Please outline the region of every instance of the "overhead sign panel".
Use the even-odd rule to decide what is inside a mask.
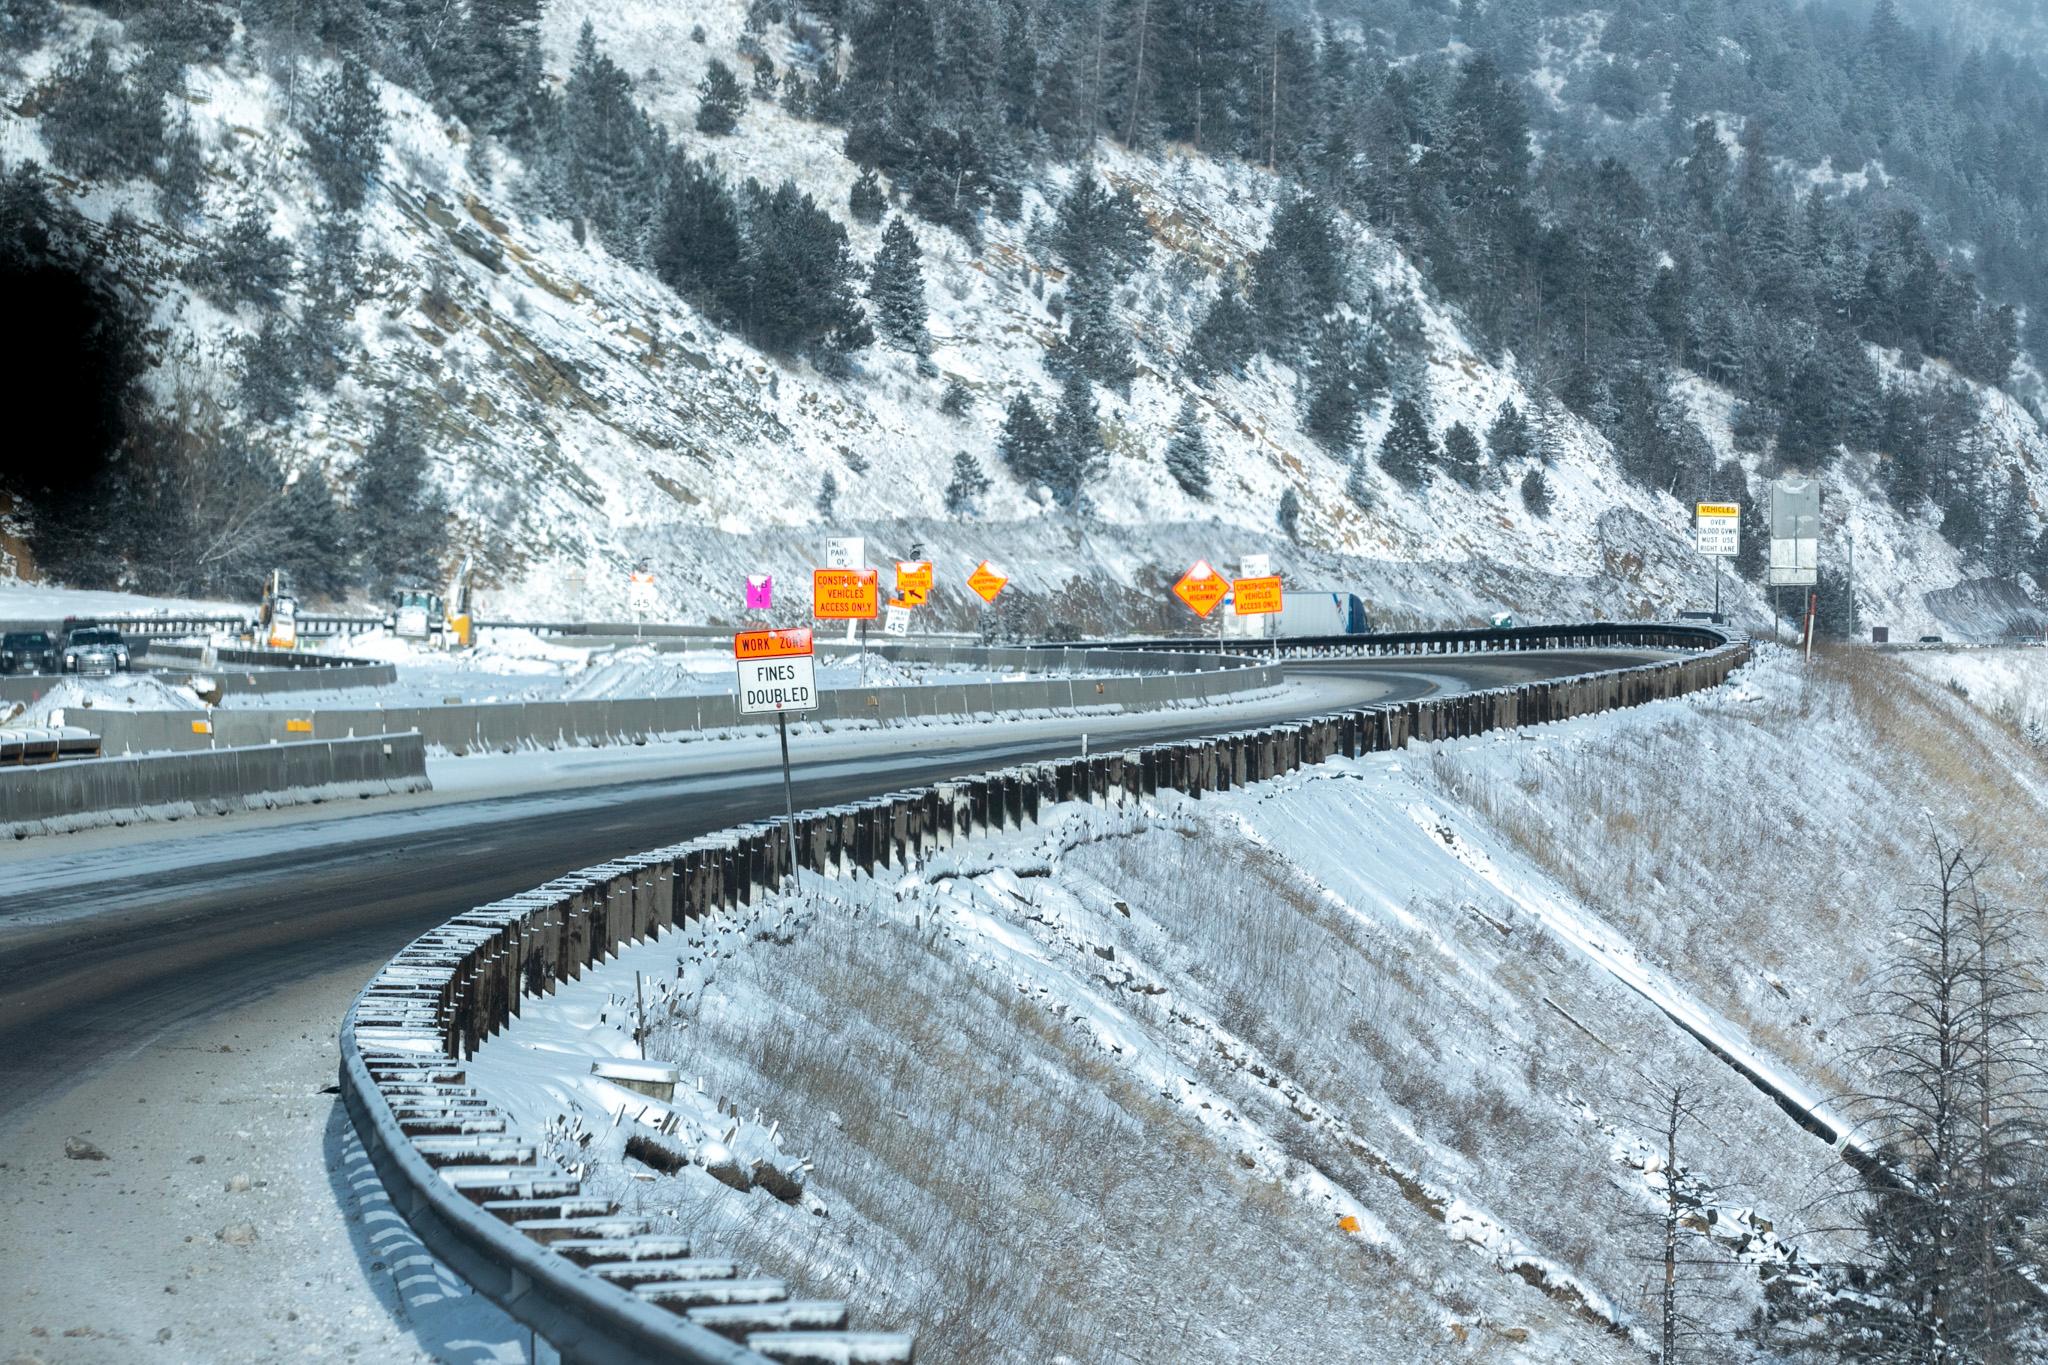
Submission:
[[[880,613],[879,573],[875,569],[833,568],[814,570],[813,616],[818,620],[863,620],[876,618]]]
[[[1733,558],[1739,554],[1741,510],[1739,504],[1699,502],[1696,506],[1696,532],[1698,553],[1704,556]]]
[[[1205,561],[1199,561],[1173,586],[1172,593],[1200,617],[1207,618],[1230,591],[1230,584]]]
[[[1279,614],[1282,610],[1283,602],[1282,580],[1278,575],[1235,579],[1232,585],[1233,611],[1238,616]]]
[[[1787,476],[1771,484],[1771,537],[1767,584],[1774,586],[1812,586],[1818,583],[1818,548],[1820,529],[1820,489],[1817,479]]]
[[[993,602],[1006,586],[1008,579],[1003,572],[989,561],[983,560],[968,578],[968,586],[987,602]]]

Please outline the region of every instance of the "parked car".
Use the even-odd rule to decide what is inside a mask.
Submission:
[[[63,656],[63,671],[84,676],[105,676],[130,669],[130,650],[117,630],[107,627],[92,626],[75,628],[66,635]]]
[[[56,642],[48,632],[42,631],[8,632],[0,638],[0,674],[39,673],[55,673],[58,669],[58,654]]]

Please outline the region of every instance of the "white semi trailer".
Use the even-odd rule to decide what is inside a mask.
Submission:
[[[1222,617],[1225,638],[1255,639],[1368,634],[1371,627],[1365,604],[1357,594],[1338,590],[1287,590],[1283,591],[1281,612],[1276,616],[1238,616],[1233,610],[1234,603],[1228,596],[1216,610]]]

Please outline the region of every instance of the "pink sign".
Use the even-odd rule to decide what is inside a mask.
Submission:
[[[747,610],[770,610],[772,606],[773,582],[772,576],[766,575],[755,576],[750,574],[746,579],[745,604]]]

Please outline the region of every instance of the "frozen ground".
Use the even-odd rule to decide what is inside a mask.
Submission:
[[[793,1275],[810,1292],[850,1295],[874,1320],[915,1325],[937,1359],[980,1360],[1131,1360],[1484,1359],[1573,1362],[1640,1359],[1655,1188],[1653,1090],[1683,1079],[1706,1097],[1683,1173],[1751,1263],[1839,1251],[1817,1197],[1842,1182],[1840,1161],[1667,1016],[1813,1102],[1838,1092],[1890,907],[1911,893],[1928,823],[1977,836],[2003,890],[2037,879],[2048,822],[2048,761],[2012,749],[2005,725],[1890,656],[1848,652],[1805,673],[1776,650],[1728,689],[1676,704],[1344,764],[1198,803],[1171,797],[1135,817],[1072,807],[1039,831],[974,844],[902,879],[830,881],[689,937],[644,946],[536,1008],[480,1056],[473,1073],[574,1160],[587,1133],[598,1183],[631,1207],[690,1228],[700,1242]],[[800,1203],[726,1189],[697,1165],[664,1177],[618,1155],[651,1104],[587,1076],[592,1055],[632,1055],[634,973],[644,974],[656,1029],[644,1051],[682,1067],[675,1144],[812,1167]],[[1734,1335],[1757,1302],[1753,1270],[1725,1246],[1705,1252],[1728,1268],[1700,1303],[1728,1360],[1770,1357]]]

